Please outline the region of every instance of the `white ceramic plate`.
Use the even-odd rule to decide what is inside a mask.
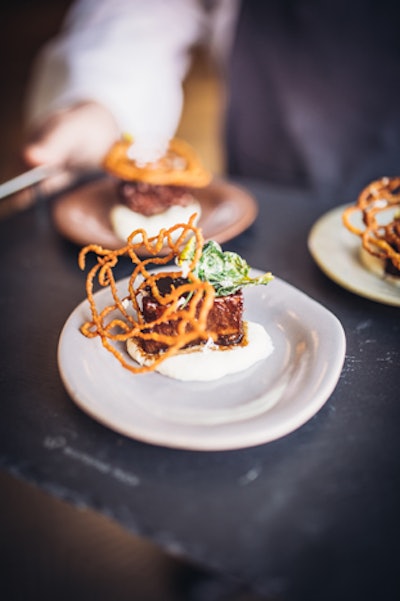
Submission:
[[[263,324],[272,338],[274,350],[271,355],[248,370],[213,382],[179,382],[156,373],[135,375],[122,367],[112,354],[106,351],[98,338],[88,340],[79,331],[80,324],[91,317],[87,301],[82,302],[73,312],[65,324],[59,341],[58,360],[62,380],[73,400],[86,412],[100,422],[116,431],[136,439],[165,446],[195,450],[225,450],[252,446],[268,442],[288,434],[309,420],[324,404],[334,389],[341,372],[345,351],[345,337],[341,324],[335,316],[322,306],[292,286],[277,278],[265,287],[254,287],[245,290],[245,318]],[[100,308],[110,301],[108,289],[97,292],[96,301]],[[120,293],[126,293],[126,279],[119,283]],[[259,271],[253,270],[254,275],[261,275]]]
[[[400,306],[400,287],[369,271],[362,263],[360,259],[360,238],[346,229],[342,222],[342,215],[347,205],[343,205],[332,210],[320,217],[311,229],[308,240],[308,245],[311,255],[324,273],[334,281],[343,287],[359,295],[384,304]]]

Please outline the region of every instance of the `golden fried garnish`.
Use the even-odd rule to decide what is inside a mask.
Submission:
[[[170,143],[166,155],[156,162],[140,166],[130,157],[128,152],[133,140],[123,139],[117,142],[112,146],[103,163],[104,169],[111,174],[126,181],[138,181],[158,185],[174,185],[196,187],[205,187],[211,180],[211,174],[202,164],[193,147],[182,139],[174,138]]]
[[[193,214],[188,223],[177,224],[167,230],[161,230],[158,236],[148,238],[145,230],[135,230],[129,237],[126,246],[116,250],[108,250],[96,245],[89,245],[83,248],[79,255],[79,267],[85,269],[87,253],[94,252],[97,256],[97,263],[89,270],[86,281],[86,292],[90,307],[92,318],[81,326],[81,331],[87,338],[100,337],[103,346],[115,356],[125,368],[134,373],[153,371],[160,362],[177,353],[186,345],[198,339],[205,340],[216,338],[216,333],[206,329],[208,314],[214,302],[215,291],[212,285],[197,278],[193,271],[201,255],[204,240],[201,231],[194,224],[197,215]],[[157,279],[168,276],[174,279],[182,276],[182,271],[169,271],[149,272],[147,268],[150,264],[157,265],[165,265],[178,256],[184,245],[191,236],[194,240],[194,253],[185,275],[186,283],[172,288],[171,292],[161,296],[157,286]],[[151,365],[137,367],[131,364],[117,347],[119,342],[125,343],[131,338],[138,339],[154,340],[168,346],[167,350],[158,356]],[[161,316],[151,322],[144,322],[140,309],[140,298],[145,287],[150,288],[152,294],[165,309]],[[121,256],[130,257],[134,267],[128,283],[128,293],[124,298],[120,298],[113,270]],[[110,289],[113,302],[101,310],[97,307],[94,295],[94,286],[96,278],[100,286]],[[177,335],[167,335],[152,331],[153,326],[167,321],[176,323]],[[139,259],[137,252],[142,250],[144,244],[149,256],[145,259]],[[169,251],[164,257],[157,256],[161,249],[166,247]],[[172,233],[181,231],[177,240],[173,241]],[[188,299],[182,307],[182,297]]]
[[[390,261],[395,269],[400,270],[400,177],[384,177],[369,184],[360,194],[356,204],[346,208],[343,214],[343,222],[347,229],[361,238],[362,247],[373,256],[384,261]],[[356,227],[352,221],[352,216],[357,213],[361,216],[363,227]]]

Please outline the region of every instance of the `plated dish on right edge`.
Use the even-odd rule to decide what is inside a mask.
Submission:
[[[381,303],[400,307],[400,178],[382,178],[371,183],[362,191],[355,204],[339,206],[320,217],[311,229],[308,240],[308,245],[311,255],[325,274],[338,284],[356,294]]]

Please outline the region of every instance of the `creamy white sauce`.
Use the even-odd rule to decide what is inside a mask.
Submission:
[[[223,351],[214,345],[206,345],[196,350],[182,351],[178,354],[168,358],[157,366],[156,371],[171,378],[186,381],[211,381],[221,378],[226,375],[246,370],[257,362],[269,356],[273,350],[273,344],[271,338],[262,325],[254,322],[247,322],[247,333],[248,345],[231,347]],[[131,357],[141,365],[149,365],[152,361],[149,355],[144,353],[132,339],[127,341],[127,350]]]
[[[148,217],[136,212],[121,204],[115,205],[110,212],[110,218],[113,230],[120,239],[126,241],[130,234],[137,229],[144,229],[149,237],[157,236],[162,228],[167,229],[179,223],[187,223],[193,213],[197,213],[197,224],[201,213],[201,205],[196,201],[185,207],[174,205],[162,213]],[[183,231],[179,227],[172,236],[172,240],[176,240]],[[140,236],[136,236],[133,241],[140,242]]]

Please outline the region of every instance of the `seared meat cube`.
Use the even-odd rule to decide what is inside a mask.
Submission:
[[[240,344],[243,338],[244,333],[243,320],[243,293],[240,291],[231,295],[220,297],[216,297],[207,318],[207,329],[214,332],[217,332],[218,336],[215,343],[220,346],[228,346]],[[164,308],[151,294],[148,289],[146,294],[143,298],[143,317],[146,322],[152,322],[162,315]],[[185,282],[185,279],[173,280],[169,277],[158,279],[158,289],[162,295],[168,294],[173,286],[177,287]],[[153,331],[168,335],[175,335],[177,331],[177,321],[168,321],[154,326]],[[166,345],[156,341],[150,340],[141,340],[143,350],[149,354],[153,354],[166,349]],[[194,346],[206,341],[197,340],[192,342],[189,346]]]
[[[153,185],[148,183],[138,182],[130,182],[121,180],[118,185],[117,190],[118,197],[121,203],[125,205],[131,210],[146,216],[150,216],[162,213],[170,207],[176,205],[187,206],[195,201],[189,188],[181,186],[165,185]]]

